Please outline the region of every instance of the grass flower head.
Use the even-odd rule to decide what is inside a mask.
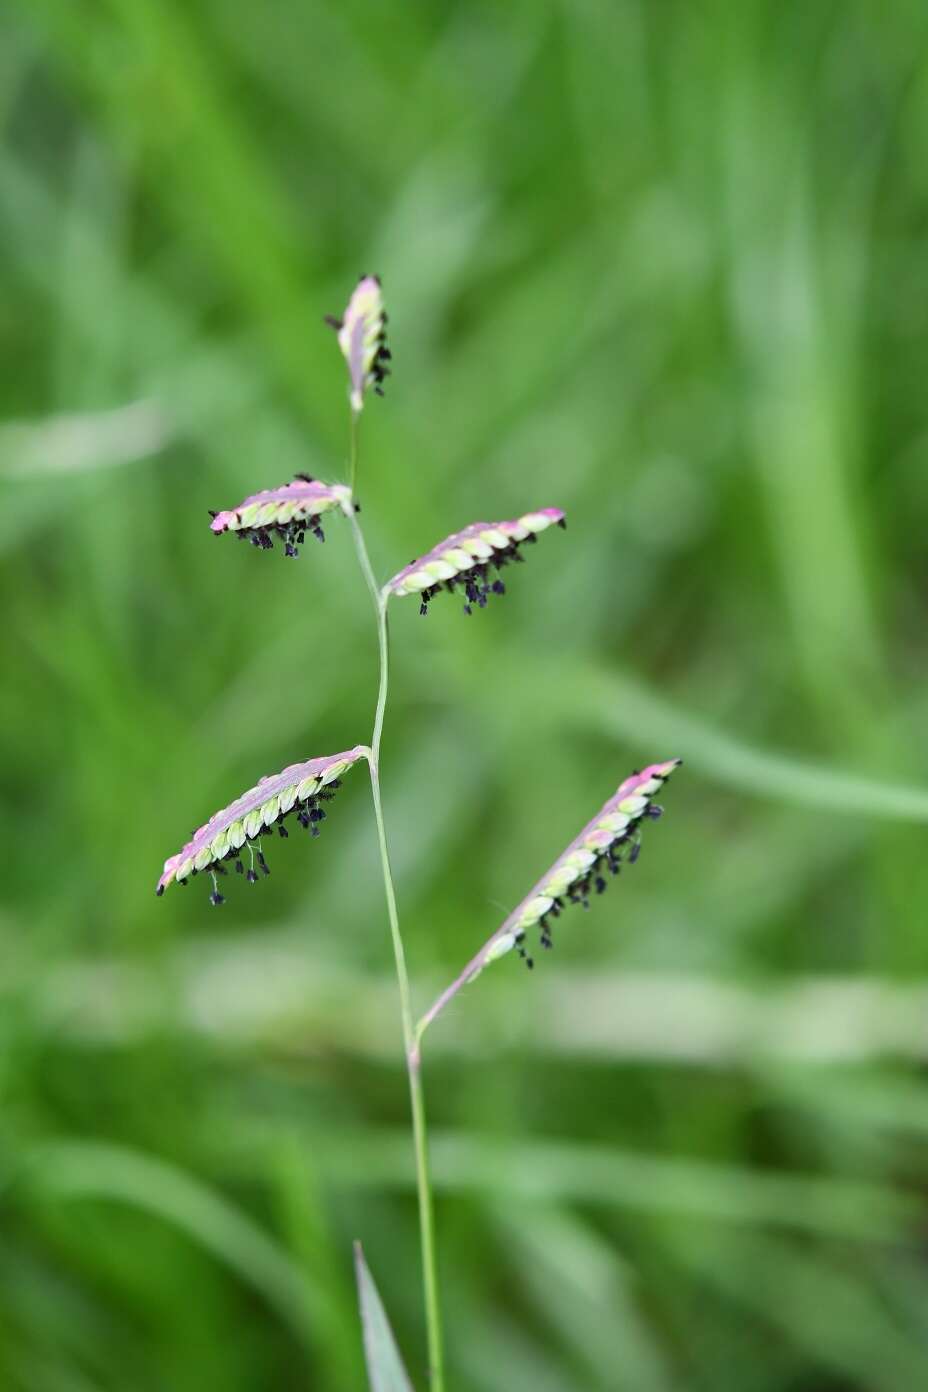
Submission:
[[[272,549],[275,535],[283,542],[285,555],[295,558],[308,530],[320,541],[325,540],[320,520],[324,513],[336,507],[346,512],[351,506],[351,491],[346,485],[326,485],[306,475],[297,475],[294,481],[278,488],[263,490],[248,497],[235,508],[212,513],[211,529],[214,534],[232,533],[262,549]]]
[[[430,600],[443,590],[453,593],[459,587],[465,595],[464,612],[469,615],[474,605],[484,608],[491,594],[505,594],[505,585],[498,573],[510,563],[524,560],[519,547],[524,543],[534,543],[540,533],[554,524],[566,528],[565,514],[558,508],[545,508],[513,520],[492,523],[476,522],[447,538],[422,557],[413,561],[391,579],[385,588],[388,593],[400,596],[416,594],[420,597],[420,613],[426,615]]]
[[[552,924],[566,906],[577,903],[588,909],[591,890],[600,895],[607,887],[608,877],[618,874],[624,861],[634,865],[640,852],[642,823],[647,818],[658,819],[664,810],[652,801],[654,797],[681,761],[677,759],[651,765],[626,779],[509,916],[488,945],[485,962],[497,959],[515,946],[530,968],[534,964],[525,947],[526,934],[535,926],[539,927],[541,947],[552,948]]]
[[[170,883],[186,884],[188,879],[204,871],[211,872],[213,889],[210,899],[215,906],[224,903],[224,896],[219,892],[216,874],[227,874],[224,862],[233,859],[236,871],[252,883],[258,880],[255,861],[264,875],[270,875],[260,838],[276,826],[280,836],[287,837],[286,819],[292,814],[302,827],[317,836],[320,822],[327,816],[322,803],[330,800],[340,785],[340,775],[368,753],[367,746],[360,745],[348,751],[291,765],[276,775],[267,776],[200,827],[180,851],[166,860],[156,888],[159,897]],[[247,849],[249,864],[247,871],[242,854],[243,848]]]
[[[383,384],[391,369],[387,365],[393,356],[386,344],[387,315],[384,309],[380,278],[376,276],[365,276],[360,279],[351,297],[341,320],[327,315],[326,322],[337,331],[339,346],[348,366],[351,387],[350,404],[355,414],[362,410],[365,391],[371,386],[377,395],[383,396]]]

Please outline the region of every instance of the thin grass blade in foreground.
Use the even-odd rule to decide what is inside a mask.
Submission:
[[[246,874],[241,848],[248,845],[250,863],[247,875],[248,882],[256,882],[254,843],[258,844],[257,861],[264,875],[270,874],[259,838],[276,823],[280,836],[288,837],[284,821],[293,812],[301,825],[315,836],[327,812],[318,804],[331,799],[340,784],[340,775],[369,752],[366,746],[360,745],[348,751],[291,765],[278,774],[266,777],[199,828],[181,851],[167,859],[156,889],[159,897],[173,880],[183,885],[192,876],[209,868],[213,882],[212,903],[216,906],[225,902],[216,882],[216,873],[226,874],[223,862],[234,857],[236,872]]]
[[[410,563],[387,583],[384,593],[400,596],[415,594],[420,595],[420,614],[427,614],[429,601],[443,589],[452,593],[459,584],[466,595],[464,613],[471,614],[473,603],[485,608],[490,593],[505,594],[505,586],[502,579],[490,579],[490,567],[498,572],[511,562],[521,562],[524,558],[519,549],[523,542],[535,543],[538,534],[554,524],[566,529],[564,512],[556,508],[546,508],[513,520],[491,523],[477,522],[448,537],[422,557]]]
[[[634,865],[640,852],[642,819],[660,817],[663,809],[651,800],[682,761],[675,759],[650,765],[626,779],[509,916],[459,976],[438,998],[417,1026],[418,1038],[459,990],[477,976],[485,966],[516,948],[530,968],[535,964],[524,946],[527,933],[538,924],[542,948],[552,948],[552,923],[570,903],[588,907],[591,887],[599,895],[607,886],[606,874],[619,874],[623,860]]]
[[[406,1372],[380,1296],[365,1260],[361,1243],[356,1241],[354,1245],[355,1267],[361,1316],[365,1357],[371,1392],[413,1392],[412,1384]]]
[[[235,508],[212,513],[211,529],[214,534],[233,533],[262,549],[272,549],[274,535],[282,539],[286,556],[296,557],[308,530],[320,541],[325,540],[319,519],[323,513],[336,506],[346,513],[351,505],[351,491],[346,485],[326,485],[306,475],[298,475],[294,481],[278,488],[263,490],[246,498]]]

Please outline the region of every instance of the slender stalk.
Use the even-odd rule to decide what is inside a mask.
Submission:
[[[350,439],[349,474],[349,486],[353,495],[355,491],[358,457],[359,414],[352,406],[351,410]]]
[[[389,659],[387,595],[379,589],[371,565],[363,533],[353,507],[349,505],[349,518],[359,562],[376,610],[380,663],[380,679],[369,761],[372,793],[386,900],[399,990],[403,1035],[413,1121],[424,1295],[429,1356],[430,1392],[444,1392],[443,1343],[437,1272],[431,1179],[430,1175],[425,1105],[421,1074],[421,1056],[415,1027],[404,947],[400,929],[382,805],[379,770],[380,750],[388,691]],[[352,411],[350,476],[353,486],[357,471],[358,439],[358,414]]]
[[[428,1027],[464,986],[470,982],[481,970],[486,961],[487,943],[454,981],[442,993],[419,1021],[415,1030],[416,1043],[420,1044],[423,1035]]]

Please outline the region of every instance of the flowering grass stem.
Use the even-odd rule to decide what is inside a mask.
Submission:
[[[353,505],[347,509],[360,566],[374,604],[377,622],[380,673],[377,703],[369,759],[372,794],[389,922],[399,991],[403,1035],[413,1123],[423,1281],[429,1360],[429,1383],[431,1392],[445,1392],[442,1327],[437,1272],[432,1191],[429,1162],[426,1112],[421,1073],[421,1057],[412,1008],[410,986],[391,870],[380,788],[380,751],[389,682],[388,593],[378,587],[370,561],[364,536]],[[357,473],[359,412],[351,410],[350,480],[353,488]]]
[[[359,433],[360,413],[352,406],[350,414],[350,444],[349,467],[349,487],[353,498],[356,482],[359,448]]]

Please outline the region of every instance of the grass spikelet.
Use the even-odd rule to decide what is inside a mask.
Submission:
[[[642,823],[646,818],[657,819],[664,810],[652,800],[682,760],[677,759],[651,765],[627,778],[508,917],[477,960],[474,975],[487,963],[516,948],[530,968],[534,963],[525,946],[527,933],[537,926],[542,948],[551,949],[553,922],[567,906],[577,903],[588,909],[591,891],[599,894],[605,891],[609,877],[619,873],[623,862],[634,864],[640,852]]]
[[[322,803],[331,799],[340,784],[340,775],[368,753],[367,746],[360,745],[348,751],[291,765],[278,774],[267,776],[200,827],[181,851],[167,859],[155,891],[160,896],[171,882],[186,884],[190,877],[208,871],[212,879],[211,903],[218,905],[224,902],[216,876],[227,874],[226,861],[234,861],[236,871],[253,884],[258,878],[258,868],[264,876],[270,874],[260,838],[276,829],[281,836],[288,836],[285,820],[291,816],[314,836],[319,834],[319,823],[327,817]]]
[[[591,890],[602,894],[610,876],[619,873],[623,862],[633,864],[639,856],[642,820],[661,816],[662,810],[652,799],[683,760],[676,759],[650,765],[628,777],[543,876],[453,982],[440,995],[419,1022],[417,1029],[418,1039],[456,994],[488,965],[516,949],[530,969],[535,964],[526,947],[527,934],[537,926],[542,948],[553,947],[552,923],[570,903],[588,907]]]
[[[391,369],[387,365],[392,355],[386,344],[387,315],[384,309],[380,279],[376,276],[364,276],[359,280],[341,320],[327,315],[325,322],[336,330],[339,346],[347,363],[351,385],[350,402],[353,412],[362,411],[364,392],[371,386],[377,395],[383,396],[383,384]]]
[[[505,584],[498,574],[507,564],[524,560],[519,548],[525,543],[534,543],[540,533],[555,524],[566,528],[565,514],[558,508],[545,508],[513,520],[491,523],[477,522],[445,539],[424,556],[410,563],[387,583],[385,591],[396,596],[415,594],[420,597],[420,613],[426,615],[430,600],[443,590],[453,593],[460,588],[465,598],[464,613],[470,615],[474,605],[484,608],[491,594],[505,594]]]
[[[262,549],[272,549],[275,535],[282,541],[285,556],[296,557],[308,531],[320,541],[325,540],[320,520],[324,513],[334,508],[347,512],[351,505],[351,490],[345,485],[327,485],[304,475],[298,475],[294,481],[280,487],[261,491],[248,497],[235,508],[211,514],[211,529],[214,534],[233,533]]]

